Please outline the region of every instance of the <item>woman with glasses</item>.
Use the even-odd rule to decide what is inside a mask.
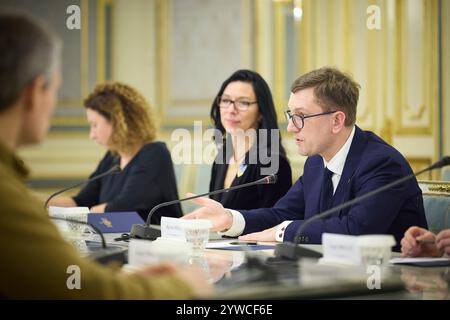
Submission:
[[[226,188],[255,181],[269,174],[277,174],[277,183],[269,185],[260,185],[211,196],[215,200],[220,202],[224,207],[232,209],[248,209],[273,206],[277,200],[283,196],[291,186],[292,182],[291,169],[283,147],[277,122],[277,118],[271,93],[266,81],[256,72],[248,70],[237,70],[222,85],[212,105],[211,116],[215,127],[220,133],[220,138],[216,140],[219,152],[213,164],[210,185],[210,191]]]

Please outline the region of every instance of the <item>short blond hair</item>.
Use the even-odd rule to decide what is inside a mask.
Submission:
[[[133,149],[136,145],[151,142],[155,140],[157,131],[157,126],[154,114],[145,98],[133,88],[122,83],[116,82],[97,85],[93,92],[84,100],[84,106],[97,112],[107,119],[112,124],[113,130],[110,140],[113,152],[122,151],[127,152]]]

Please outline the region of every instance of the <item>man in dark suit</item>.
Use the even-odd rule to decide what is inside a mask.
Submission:
[[[395,149],[373,133],[363,131],[355,125],[359,86],[347,75],[333,68],[322,68],[308,73],[300,77],[293,83],[286,113],[288,121],[288,131],[294,134],[300,155],[309,156],[305,163],[303,175],[281,199],[271,208],[235,211],[226,209],[212,200],[201,198],[192,201],[203,206],[185,217],[187,218],[207,218],[213,222],[213,228],[230,236],[246,235],[239,238],[243,240],[272,241],[292,241],[298,229],[305,220],[319,213],[369,192],[412,173],[411,169],[404,157]],[[321,237],[324,232],[353,235],[370,234],[392,234],[399,244],[404,232],[412,225],[427,227],[421,191],[414,178],[387,191],[342,210],[328,218],[316,221],[307,227],[304,234],[309,243],[321,243]]]

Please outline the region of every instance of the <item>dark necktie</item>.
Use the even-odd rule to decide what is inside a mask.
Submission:
[[[331,208],[332,203],[333,191],[332,177],[333,173],[332,171],[325,167],[323,177],[321,190],[320,205],[320,212],[323,212],[328,209]]]

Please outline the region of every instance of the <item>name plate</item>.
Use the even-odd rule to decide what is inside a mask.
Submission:
[[[324,233],[322,237],[323,253],[323,257],[320,262],[340,263],[341,264],[357,265],[384,264],[388,263],[390,259],[392,246],[396,244],[394,237],[391,235],[367,235],[355,236],[338,234]]]
[[[161,222],[161,239],[174,239],[188,243],[193,250],[200,251],[204,249],[209,240],[209,231],[212,226],[211,222],[209,220],[201,219],[191,219],[193,220],[173,218],[162,217]]]
[[[204,219],[191,219],[193,220],[175,218],[165,217],[161,217],[161,238],[174,238],[179,239],[184,241],[188,240],[190,233],[203,233],[205,232],[209,234],[209,230],[212,226],[211,221]]]
[[[88,207],[63,207],[51,206],[48,208],[48,212],[50,217],[66,219],[71,219],[80,220],[86,222],[87,222],[87,216],[90,212]]]
[[[356,238],[358,237],[347,235],[333,234],[327,233],[322,234],[323,256],[323,260],[327,261],[331,261],[342,262],[350,264],[359,264],[361,261],[360,251],[356,243]]]
[[[172,238],[179,239],[185,241],[185,222],[190,220],[184,220],[176,218],[165,217],[161,217],[161,237],[164,238]]]
[[[188,261],[191,248],[186,242],[171,238],[167,239],[159,238],[156,240],[151,242],[147,240],[131,239],[129,244],[128,259],[128,264],[134,266],[149,265],[166,261],[181,263],[187,263]]]

